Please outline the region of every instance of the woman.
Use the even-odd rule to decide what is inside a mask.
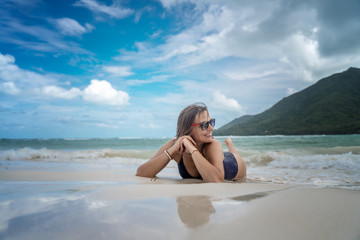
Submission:
[[[176,139],[171,140],[164,144],[152,158],[140,166],[137,170],[137,176],[154,178],[172,159],[176,161],[178,165],[180,175],[184,178],[198,178],[202,179],[206,182],[223,182],[224,179],[229,180],[244,178],[246,175],[246,166],[244,161],[238,154],[230,138],[226,139],[225,142],[230,152],[224,153],[220,142],[212,137],[212,133],[215,125],[215,119],[211,119],[205,104],[200,103],[191,105],[182,110],[178,118]]]

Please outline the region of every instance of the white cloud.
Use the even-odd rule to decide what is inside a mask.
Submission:
[[[342,32],[341,28],[330,27],[333,32],[324,35],[329,36],[334,33],[331,39],[326,39],[321,36],[328,27],[328,21],[332,15],[328,8],[335,4],[327,1],[320,1],[319,5],[308,1],[302,1],[285,4],[280,0],[266,1],[244,1],[196,0],[160,0],[164,8],[171,14],[186,4],[192,14],[183,12],[177,13],[178,17],[188,24],[182,25],[183,29],[172,35],[168,35],[164,44],[156,46],[151,45],[150,41],[146,42],[136,43],[137,50],[132,52],[123,51],[118,59],[132,61],[140,66],[163,65],[167,69],[176,70],[180,68],[198,67],[208,63],[232,58],[234,62],[238,59],[240,63],[249,62],[253,65],[266,61],[277,62],[277,70],[280,70],[279,74],[286,74],[296,80],[311,83],[320,78],[328,75],[360,64],[360,55],[353,54],[360,51],[360,44],[353,35],[360,31],[360,25],[353,24],[340,14],[337,18],[349,24],[343,27],[353,29],[346,36],[354,51],[349,54],[340,50],[348,41],[337,41],[344,34],[335,34],[337,31]],[[338,55],[327,56],[321,53],[322,45],[327,43],[331,41],[332,46],[340,49]],[[351,8],[352,2],[346,2],[346,8]],[[324,12],[328,14],[324,25]],[[325,7],[319,10],[319,6]]]
[[[258,72],[258,69],[257,72],[249,71],[234,71],[235,69],[231,71],[227,72],[226,70],[224,73],[224,74],[226,77],[232,80],[241,81],[252,79],[257,79],[266,77],[278,73],[278,71],[272,70],[267,70],[263,72]]]
[[[226,40],[228,38],[228,34],[233,30],[235,18],[230,10],[223,6],[214,4],[209,6],[208,10],[204,12],[200,23],[186,29],[178,34],[169,37],[166,43],[156,50],[161,53],[159,57],[154,58],[155,61],[167,61],[170,59],[175,59],[179,61],[180,67],[185,67],[219,59],[230,55],[233,53],[233,49],[228,48]]]
[[[54,20],[55,25],[61,33],[61,34],[65,35],[74,36],[81,35],[85,33],[91,32],[94,28],[95,27],[90,24],[86,23],[85,26],[83,26],[76,21],[76,20],[68,18],[63,18]]]
[[[162,127],[154,123],[151,122],[147,124],[140,124],[141,129],[142,128],[149,129],[162,129]]]
[[[155,47],[146,42],[138,42],[134,45],[138,48],[136,52],[131,52],[121,51],[121,55],[116,59],[121,60],[133,60],[135,64],[144,65],[144,62],[148,64],[165,64],[170,65],[174,68],[182,68],[217,60],[232,55],[234,51],[233,47],[226,40],[233,29],[236,18],[232,12],[224,6],[214,4],[209,6],[207,10],[200,15],[201,19],[194,19],[194,25],[184,29],[177,34],[167,36],[166,43]]]
[[[56,119],[55,120],[55,121],[60,123],[67,124],[73,122],[74,120],[72,116],[61,116],[60,118]]]
[[[5,82],[0,84],[0,92],[2,92],[6,94],[13,95],[17,95],[21,93],[21,90],[17,88],[15,84],[12,82]]]
[[[67,99],[72,99],[81,95],[82,93],[80,89],[76,88],[72,88],[69,90],[67,90],[63,88],[55,86],[45,86],[45,87],[41,89],[41,93],[44,95],[56,98]]]
[[[11,64],[14,64],[15,62],[15,58],[11,55],[8,54],[4,55],[0,53],[0,66]]]
[[[72,100],[77,97],[82,96],[85,101],[105,105],[118,106],[127,104],[130,96],[125,92],[114,89],[109,82],[106,81],[92,80],[89,86],[86,87],[83,91],[78,88],[74,88],[66,89],[58,86],[58,80],[38,73],[22,69],[15,65],[15,58],[10,55],[2,55],[0,52],[0,91],[9,95],[18,95],[22,94],[28,97],[38,98],[47,97]],[[129,74],[129,70],[123,69],[122,74],[124,75]],[[65,85],[69,85],[69,82],[65,82]]]
[[[212,106],[217,109],[221,109],[227,111],[232,111],[241,113],[243,112],[243,108],[242,107],[235,99],[226,97],[226,96],[218,91],[215,91],[213,94],[213,99]]]
[[[105,128],[114,129],[118,129],[118,126],[110,124],[104,123],[96,123],[95,126],[98,127]]]
[[[95,80],[91,80],[91,84],[86,88],[84,89],[83,94],[83,99],[86,101],[102,105],[106,105],[117,106],[125,105],[127,104],[129,99],[129,95],[125,92],[114,89],[110,83],[104,80],[99,80],[93,79]]]
[[[165,8],[169,9],[180,1],[176,0],[160,0],[160,1]]]
[[[71,41],[66,41],[63,37],[58,31],[52,30],[42,26],[33,25],[29,25],[29,23],[24,24],[20,21],[16,19],[12,19],[4,21],[0,18],[1,23],[0,26],[0,30],[3,34],[5,36],[2,40],[3,43],[20,46],[22,50],[23,48],[33,50],[39,52],[54,52],[59,53],[60,51],[63,53],[73,53],[81,54],[88,53],[85,49],[80,48],[78,44]],[[19,36],[25,36],[21,38]]]
[[[320,56],[318,50],[318,42],[312,39],[301,34],[298,33],[288,37],[282,44],[282,46],[284,57],[280,58],[282,62],[288,65],[292,68],[292,75],[298,79],[305,81],[310,82],[317,80],[313,74],[313,71],[323,67],[327,61]]]
[[[78,2],[74,3],[74,6],[84,7],[95,13],[107,14],[108,15],[114,18],[119,19],[125,18],[133,14],[134,11],[128,8],[124,8],[122,7],[118,4],[116,2],[110,6],[105,5],[96,1],[97,0],[79,0]]]
[[[177,105],[181,105],[181,106],[188,103],[190,104],[190,101],[193,101],[188,98],[188,94],[180,93],[174,93],[170,92],[163,96],[161,96],[155,97],[153,101],[156,102],[158,102],[164,104]]]
[[[7,87],[12,87],[13,89],[15,85],[19,90],[25,90],[44,86],[49,85],[57,81],[49,76],[39,74],[35,72],[22,69],[18,67],[15,63],[15,58],[10,55],[4,55],[0,53],[0,81],[7,82],[13,82],[13,86],[7,85]]]
[[[167,75],[154,75],[156,76],[152,76],[150,79],[144,80],[135,79],[129,80],[126,83],[129,85],[133,85],[138,86],[146,84],[156,83],[168,81],[166,80],[171,76]]]
[[[293,88],[287,88],[286,94],[289,95],[291,95],[297,92],[297,90]]]
[[[103,67],[103,70],[115,76],[126,77],[126,76],[130,76],[134,74],[135,73],[131,72],[130,67],[124,66],[107,66]]]

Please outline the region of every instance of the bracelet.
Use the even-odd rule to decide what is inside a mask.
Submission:
[[[172,159],[170,155],[167,151],[166,149],[164,152],[167,156],[169,159],[169,160],[173,160]]]
[[[198,149],[194,149],[191,153],[191,155],[196,151],[198,151]]]

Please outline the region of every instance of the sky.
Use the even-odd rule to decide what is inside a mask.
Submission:
[[[285,97],[302,90],[329,75],[346,70],[350,67],[360,67],[360,0],[256,0],[54,0],[0,0],[0,138],[41,138],[174,137],[176,132],[176,123],[179,112],[188,105],[197,102],[204,102],[208,107],[211,117],[216,118],[216,128],[244,115],[258,114],[269,108]]]

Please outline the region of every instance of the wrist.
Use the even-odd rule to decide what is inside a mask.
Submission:
[[[197,152],[195,151],[199,152],[197,148],[193,148],[195,149],[192,149],[189,151],[191,155],[195,152]]]
[[[172,158],[168,151],[166,149],[164,152],[167,156],[170,162],[172,159]]]
[[[168,154],[172,156],[175,152],[173,148],[174,147],[171,147],[167,149],[167,152],[170,153]]]

